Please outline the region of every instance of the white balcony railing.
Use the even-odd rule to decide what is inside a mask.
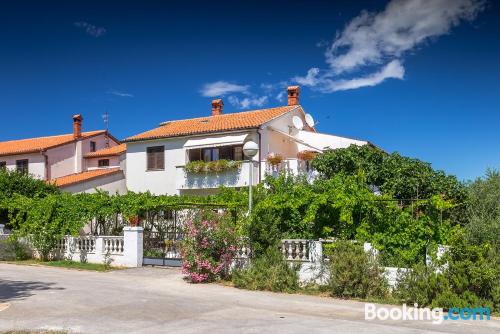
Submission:
[[[237,170],[229,170],[218,172],[212,172],[190,173],[185,171],[184,166],[177,166],[176,171],[177,189],[183,190],[188,189],[210,189],[217,188],[221,186],[230,187],[245,187],[249,185],[250,162],[245,160]],[[254,161],[253,179],[253,183],[255,186],[258,182],[258,163]]]
[[[189,173],[184,170],[184,166],[177,166],[176,171],[177,189],[183,190],[188,189],[214,189],[221,186],[230,187],[247,187],[249,184],[249,175],[250,161],[244,161],[239,169],[233,170],[228,170],[220,172],[211,172]],[[286,170],[295,175],[304,175],[310,182],[315,178],[316,172],[307,167],[306,162],[298,159],[284,159],[282,162],[275,166],[270,165],[266,160],[261,160],[261,179],[268,175],[277,177],[282,171]],[[253,174],[254,178],[253,183],[255,186],[259,181],[259,171],[258,162],[253,162],[254,169]]]
[[[316,177],[317,173],[308,166],[306,161],[304,161],[294,158],[289,158],[282,161],[282,162],[274,166],[270,165],[266,160],[262,160],[263,170],[264,175],[270,175],[276,177],[283,171],[287,171],[296,176],[300,175],[306,177],[308,181],[312,181]]]

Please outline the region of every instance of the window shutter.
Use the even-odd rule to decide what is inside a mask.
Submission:
[[[155,161],[154,152],[148,151],[147,156],[147,169],[154,169],[155,167]]]
[[[156,169],[164,169],[164,151],[162,148],[161,152],[159,149],[156,153]]]

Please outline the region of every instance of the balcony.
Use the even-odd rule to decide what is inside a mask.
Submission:
[[[307,162],[294,158],[283,159],[283,161],[277,165],[273,166],[268,163],[264,160],[262,162],[263,167],[265,167],[263,170],[265,175],[270,175],[276,177],[283,171],[287,171],[291,174],[297,176],[302,176],[306,178],[310,183],[314,180],[318,173],[307,166]]]
[[[198,189],[214,189],[221,186],[230,187],[247,187],[249,184],[250,161],[244,161],[238,169],[234,170],[228,170],[219,172],[195,173],[189,173],[184,170],[184,166],[177,166],[176,169],[177,190]],[[255,161],[253,169],[254,185],[258,183],[258,165]]]

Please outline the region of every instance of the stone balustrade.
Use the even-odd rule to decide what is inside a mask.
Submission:
[[[124,236],[85,236],[77,237],[67,236],[60,241],[54,254],[55,257],[76,261],[94,263],[103,263],[109,260],[112,266],[137,267],[142,266],[143,258],[143,231],[142,227],[124,227]]]

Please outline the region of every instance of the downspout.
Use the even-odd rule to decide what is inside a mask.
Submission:
[[[46,151],[43,151],[41,152],[44,158],[45,172],[45,180],[47,181],[51,180],[49,178],[49,168],[48,157],[46,153]]]
[[[261,183],[261,160],[262,162],[261,156],[262,152],[261,143],[261,136],[260,129],[261,128],[257,129],[258,138],[259,144],[258,142],[259,148],[258,154],[259,156],[258,166],[259,178],[258,177],[259,182],[257,183]]]

